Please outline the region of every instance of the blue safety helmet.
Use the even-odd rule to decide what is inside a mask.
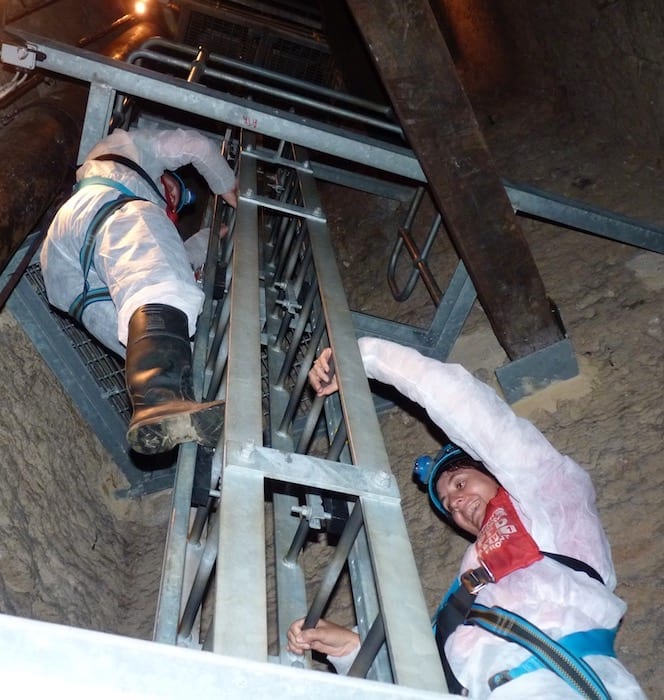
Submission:
[[[443,505],[436,491],[437,481],[444,472],[457,465],[467,466],[492,476],[480,461],[474,459],[458,446],[450,442],[443,447],[435,457],[424,455],[417,458],[414,463],[413,476],[420,485],[427,489],[430,500],[434,508],[447,518],[451,518],[451,514]]]
[[[194,192],[192,190],[188,189],[183,180],[175,171],[167,170],[164,173],[174,178],[178,183],[180,191],[180,197],[175,212],[179,213],[184,207],[194,203],[196,199]]]

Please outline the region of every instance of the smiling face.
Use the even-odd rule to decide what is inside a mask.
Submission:
[[[498,483],[490,476],[470,467],[461,466],[444,472],[436,483],[436,492],[443,506],[450,513],[454,523],[470,534],[477,536],[483,523],[489,501],[495,497],[498,491]]]

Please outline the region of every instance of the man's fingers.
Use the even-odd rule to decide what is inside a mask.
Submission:
[[[222,198],[230,205],[234,208],[237,208],[237,194],[235,190],[222,194]]]

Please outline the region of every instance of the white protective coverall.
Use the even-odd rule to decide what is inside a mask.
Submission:
[[[361,338],[360,349],[367,376],[394,387],[404,395],[422,406],[448,437],[489,469],[510,495],[522,521],[542,551],[568,555],[591,565],[603,578],[605,585],[546,557],[481,589],[475,601],[487,606],[497,605],[521,615],[556,640],[569,633],[597,628],[616,628],[627,607],[613,592],[617,583],[609,546],[595,507],[595,492],[589,475],[570,458],[560,454],[530,422],[517,416],[493,390],[460,366],[426,358],[414,349],[379,339]],[[532,698],[557,700],[580,696],[552,671],[541,669],[519,677],[491,691],[486,681],[495,673],[516,667],[531,654],[516,644],[508,642],[474,625],[459,626],[447,641],[446,652],[453,671],[472,698]],[[616,658],[595,655],[584,657],[601,678],[613,700],[645,698],[636,680]],[[479,567],[474,545],[470,545],[463,558],[459,573]]]
[[[93,157],[107,153],[118,154],[135,161],[150,175],[162,192],[161,176],[165,170],[173,170],[191,163],[205,179],[214,194],[221,195],[235,190],[235,176],[215,142],[195,130],[142,128],[128,131],[117,129],[93,147],[76,173],[77,182],[92,176],[100,176],[122,184],[134,194],[147,200],[129,202],[105,220],[98,230],[93,266],[88,275],[90,289],[107,285],[112,301],[92,302],[83,313],[83,322],[90,332],[108,348],[124,357],[130,318],[136,309],[147,303],[160,303],[180,309],[187,315],[190,336],[194,334],[204,295],[196,283],[187,251],[176,227],[167,216],[164,203],[141,175],[124,165],[110,161],[94,161]],[[83,242],[91,220],[102,204],[118,197],[120,192],[111,186],[94,184],[81,187],[59,210],[50,226],[41,251],[41,266],[48,298],[55,307],[66,311],[83,288],[84,278],[79,256]]]

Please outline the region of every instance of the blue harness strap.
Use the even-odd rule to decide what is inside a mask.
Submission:
[[[610,695],[599,677],[590,666],[559,641],[555,641],[536,626],[517,614],[496,606],[490,608],[479,604],[473,604],[466,623],[475,625],[511,642],[518,644],[532,653],[540,662],[539,668],[547,668],[555,673],[583,697],[592,700],[610,700]],[[491,690],[512,679],[510,672],[502,672],[489,679]],[[615,656],[613,649],[613,636],[602,639],[601,635],[597,634],[589,638],[589,642],[594,641],[603,644],[609,642],[609,655]],[[576,633],[576,644],[581,643],[583,633]],[[521,674],[534,670],[528,663],[528,668],[522,669]],[[601,632],[603,630],[594,630],[590,633]]]
[[[150,175],[136,162],[122,155],[113,153],[97,155],[93,160],[102,161],[108,161],[120,164],[132,170],[142,177],[153,190],[160,199],[166,203],[166,199],[159,189],[157,185]]]
[[[74,189],[77,191],[86,186],[93,185],[101,185],[114,188],[123,194],[129,197],[135,198],[136,196],[130,189],[123,184],[112,179],[101,176],[92,176],[82,179],[77,183]]]
[[[130,201],[148,201],[134,195],[128,190],[129,194],[121,193],[115,200],[111,200],[103,204],[92,218],[85,235],[79,258],[84,278],[83,291],[73,300],[67,312],[81,324],[84,310],[91,304],[99,301],[112,300],[107,286],[90,289],[88,281],[89,272],[94,263],[94,254],[96,243],[96,235],[102,223],[112,214]],[[106,184],[81,181],[86,184]]]
[[[449,691],[458,694],[463,694],[464,688],[454,674],[445,655],[445,643],[458,626],[464,624],[473,624],[527,649],[532,655],[516,668],[503,671],[494,675],[488,682],[491,690],[531,671],[546,668],[560,676],[584,697],[594,700],[610,700],[608,692],[597,675],[581,657],[594,654],[616,657],[613,647],[616,630],[596,629],[570,634],[556,642],[539,628],[512,612],[498,607],[489,608],[475,603],[476,594],[487,583],[481,575],[467,578],[467,574],[478,574],[480,569],[464,574],[454,582],[443,599],[434,617],[434,632]],[[544,555],[576,571],[582,571],[602,584],[602,577],[590,566],[571,557],[543,551]]]
[[[569,634],[559,639],[558,644],[571,654],[579,658],[583,658],[592,655],[602,655],[616,658],[614,647],[615,638],[617,631],[617,627],[612,629],[604,629],[598,628]],[[492,690],[505,683],[527,673],[547,667],[537,656],[533,655],[516,667],[496,674],[489,679],[489,685]]]

